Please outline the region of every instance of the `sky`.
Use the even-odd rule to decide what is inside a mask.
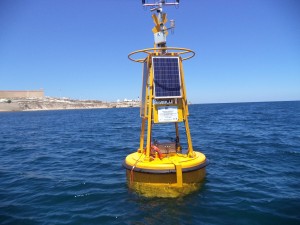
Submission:
[[[149,8],[142,7],[141,0],[0,0],[0,90],[33,90],[44,89],[46,96],[57,97],[67,97],[77,99],[93,99],[105,101],[113,101],[126,99],[137,99],[141,92],[142,76],[142,64],[130,61],[127,57],[129,53],[141,49],[153,47],[154,40],[152,30],[154,25]],[[168,15],[168,19],[174,19],[176,24],[175,33],[167,36],[167,46],[188,48],[196,51],[196,56],[184,62],[185,79],[188,100],[194,103],[210,103],[300,100],[300,0],[181,0],[179,8],[165,6],[164,10]]]

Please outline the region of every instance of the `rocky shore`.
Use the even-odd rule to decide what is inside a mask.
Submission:
[[[135,107],[139,107],[139,102],[135,101],[125,102],[104,102],[97,100],[77,100],[65,98],[60,98],[46,97],[41,99],[36,98],[32,98],[6,99],[0,99],[0,111],[25,111],[48,110],[54,110],[77,109],[85,109],[106,108],[116,108]]]

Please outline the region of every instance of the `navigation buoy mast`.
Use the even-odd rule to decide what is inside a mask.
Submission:
[[[205,175],[205,168],[207,164],[205,155],[199,152],[194,151],[193,148],[188,119],[189,116],[182,62],[193,57],[195,55],[194,51],[185,48],[169,47],[166,46],[166,38],[169,30],[173,31],[175,27],[175,20],[170,20],[171,25],[170,28],[166,28],[167,18],[167,14],[163,12],[163,6],[175,6],[179,5],[179,0],[172,2],[167,2],[164,0],[152,3],[147,3],[143,0],[143,5],[153,7],[149,10],[157,13],[152,15],[155,26],[152,30],[154,34],[154,48],[143,49],[130,53],[128,57],[133,61],[143,63],[143,71],[142,92],[140,110],[140,115],[142,120],[140,138],[140,145],[138,151],[127,156],[123,164],[126,170],[129,187],[146,196],[161,197],[176,197],[199,189],[202,181]],[[164,142],[152,140],[152,126],[166,123],[174,123],[175,135],[173,142]],[[188,150],[183,154],[180,138],[178,126],[182,121],[184,124]],[[145,55],[141,58],[133,58],[141,54]]]

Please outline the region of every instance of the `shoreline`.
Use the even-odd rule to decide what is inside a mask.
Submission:
[[[46,98],[31,98],[5,99],[1,99],[0,106],[0,112],[23,112],[38,111],[61,110],[66,110],[87,109],[118,108],[122,108],[139,107],[139,101],[117,102],[104,102],[97,100],[78,100],[63,98],[44,97]]]

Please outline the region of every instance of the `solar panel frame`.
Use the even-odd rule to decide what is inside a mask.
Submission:
[[[179,61],[179,57],[161,56],[156,56],[152,57],[152,65],[154,81],[154,98],[157,99],[161,99],[180,98],[182,97],[181,82],[180,66]]]

